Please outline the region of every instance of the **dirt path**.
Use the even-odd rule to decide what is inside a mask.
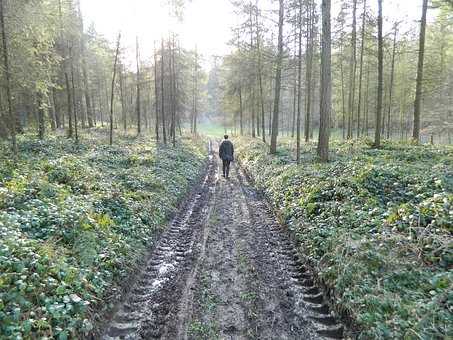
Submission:
[[[341,338],[343,330],[323,303],[323,296],[313,284],[311,276],[300,263],[293,246],[264,201],[248,183],[240,170],[233,164],[231,178],[227,180],[219,176],[219,163],[216,156],[211,155],[205,179],[176,217],[149,258],[146,266],[125,301],[119,306],[102,339],[301,339]]]

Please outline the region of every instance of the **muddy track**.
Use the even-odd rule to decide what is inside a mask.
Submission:
[[[264,200],[252,187],[238,167],[233,166],[231,178],[227,180],[219,177],[219,163],[217,157],[211,153],[204,181],[177,215],[161,238],[127,297],[118,307],[102,338],[107,339],[305,339],[343,338],[343,326],[339,324],[329,310],[319,289],[314,285],[311,273],[301,264],[290,238],[281,228]]]

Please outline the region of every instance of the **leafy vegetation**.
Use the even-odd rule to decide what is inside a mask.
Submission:
[[[178,202],[198,175],[204,160],[201,143],[185,140],[176,148],[155,145],[144,138],[123,138],[113,147],[104,146],[99,138],[84,138],[84,143],[77,145],[63,137],[52,137],[44,141],[38,141],[22,135],[18,142],[20,152],[17,162],[12,161],[8,152],[2,150],[0,162],[0,338],[54,337],[64,339],[88,332],[93,328],[93,319],[101,302],[110,301],[118,292],[118,284],[129,274],[147,246],[153,242],[158,232],[177,207]]]
[[[451,238],[453,227],[453,149],[449,147],[419,146],[391,143],[385,144],[382,149],[371,149],[364,143],[333,144],[334,153],[333,162],[322,164],[311,158],[313,146],[307,145],[302,153],[305,157],[299,167],[292,159],[292,148],[283,144],[276,157],[268,155],[266,145],[256,140],[244,138],[239,141],[238,153],[241,164],[264,192],[284,222],[297,237],[300,252],[318,272],[320,280],[332,290],[340,311],[350,316],[361,330],[359,338],[420,339],[453,337],[452,323],[453,297],[453,255]]]

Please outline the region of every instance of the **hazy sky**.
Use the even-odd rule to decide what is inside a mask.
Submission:
[[[159,39],[168,32],[170,28],[179,33],[182,37],[184,47],[190,48],[196,45],[205,58],[210,59],[210,55],[220,55],[228,52],[227,42],[231,37],[231,27],[237,24],[238,19],[234,13],[230,0],[193,0],[187,4],[184,22],[178,23],[169,17],[168,12],[163,0],[81,0],[82,11],[87,24],[94,22],[97,30],[113,42],[120,29],[123,35],[123,43],[133,56],[135,45],[135,36],[139,35],[143,59],[151,58],[154,41]],[[386,26],[384,30],[389,30],[394,20],[404,20],[409,24],[405,27],[410,27],[421,15],[421,0],[384,0],[384,15],[386,19]],[[340,1],[332,0],[332,17],[335,17],[338,10]],[[377,10],[377,0],[367,0],[372,9]],[[362,13],[360,8],[358,14]]]
[[[151,58],[154,41],[159,41],[162,36],[167,34],[170,28],[181,35],[184,47],[191,48],[197,47],[204,56],[224,54],[228,51],[226,42],[230,37],[230,27],[235,25],[235,17],[232,12],[233,8],[228,0],[192,0],[186,8],[183,23],[179,23],[168,15],[168,9],[161,0],[81,0],[82,11],[87,23],[94,22],[97,31],[103,34],[110,40],[114,40],[120,29],[124,37],[124,42],[127,48],[134,51],[135,47],[135,35],[139,37],[143,58]]]

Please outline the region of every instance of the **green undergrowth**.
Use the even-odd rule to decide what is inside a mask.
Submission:
[[[119,285],[131,272],[148,245],[152,244],[159,230],[164,227],[168,218],[177,208],[178,203],[198,176],[205,159],[202,142],[183,139],[176,148],[159,146],[145,138],[119,138],[112,147],[105,145],[105,139],[85,137],[79,146],[62,137],[50,137],[43,142],[26,136],[19,139],[19,159],[14,163],[6,151],[0,152],[0,338],[39,338],[48,337],[62,339],[78,337],[91,331],[94,326],[93,320],[102,312],[99,308],[119,294]],[[2,151],[8,147],[2,144]]]
[[[331,289],[339,311],[351,318],[359,330],[358,339],[441,339],[453,336],[453,268],[453,147],[416,146],[392,143],[378,150],[372,149],[364,143],[333,144],[332,161],[323,165],[314,159],[315,145],[304,145],[301,165],[295,164],[289,143],[282,145],[276,156],[269,156],[267,146],[257,140],[239,139],[237,150],[240,162],[274,206],[283,221],[296,236],[299,242],[299,250],[318,272],[320,280]]]

